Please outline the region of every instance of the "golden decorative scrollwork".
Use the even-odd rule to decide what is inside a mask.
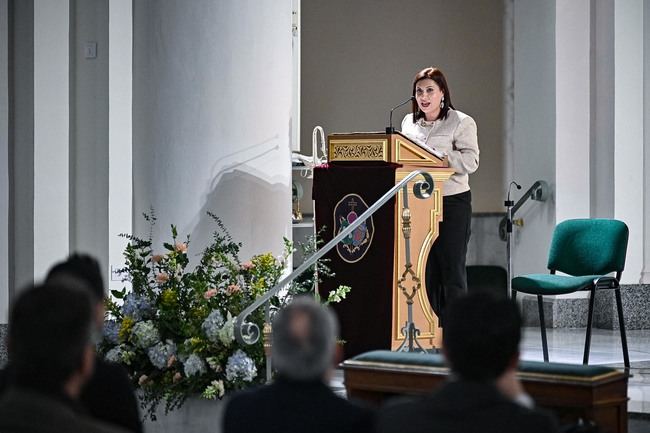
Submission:
[[[374,140],[330,140],[329,149],[329,161],[388,161],[387,146],[387,140],[382,140],[378,141]]]
[[[405,265],[405,269],[398,281],[398,286],[401,290],[407,300],[407,304],[413,304],[413,299],[417,293],[420,289],[421,285],[420,279],[416,275],[412,268],[412,264],[408,263]],[[408,288],[403,285],[407,279],[407,275],[413,284],[410,290],[409,294]]]
[[[272,326],[269,322],[265,322],[263,327],[264,349],[266,355],[270,357],[272,344],[271,342]]]

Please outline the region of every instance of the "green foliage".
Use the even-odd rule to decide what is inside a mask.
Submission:
[[[326,279],[335,277],[334,273],[329,266],[329,259],[321,258],[307,270],[293,281],[288,289],[289,299],[293,296],[306,294],[310,294],[325,305],[342,301],[351,290],[352,287],[341,285],[329,293],[327,299],[323,302],[317,289],[317,285]],[[319,232],[306,238],[304,242],[297,242],[295,248],[292,242],[284,237],[285,249],[292,252],[296,250],[300,251],[301,255],[307,259],[319,250],[323,245],[322,233],[326,229],[323,227]]]

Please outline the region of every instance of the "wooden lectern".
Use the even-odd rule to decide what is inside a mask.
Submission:
[[[328,139],[328,162],[333,163],[390,162],[402,165],[395,170],[395,183],[399,182],[414,170],[425,170],[433,177],[435,185],[432,197],[423,201],[413,196],[413,184],[423,178],[419,177],[408,183],[409,205],[411,213],[411,262],[415,273],[421,284],[413,305],[413,316],[416,327],[421,331],[418,341],[424,348],[441,347],[442,337],[438,327],[438,319],[430,306],[425,285],[425,268],[429,252],[438,234],[438,225],[442,218],[442,183],[452,175],[453,171],[449,166],[446,157],[440,159],[424,147],[413,142],[400,133],[387,134],[381,133],[351,133],[347,134],[329,134]],[[405,243],[402,230],[403,193],[401,189],[395,200],[395,220],[393,236],[394,240],[392,294],[392,318],[377,318],[377,320],[391,320],[391,339],[390,346],[393,350],[400,346],[404,338],[401,331],[407,320],[407,310],[406,297],[398,286],[398,281],[405,269]],[[410,290],[412,283],[408,278],[404,285]]]

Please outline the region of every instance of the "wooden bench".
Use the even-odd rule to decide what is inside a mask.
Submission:
[[[628,374],[615,369],[603,366],[522,361],[519,368],[519,376],[526,390],[536,402],[538,406],[546,408],[556,413],[561,423],[576,422],[579,418],[594,421],[604,433],[627,433],[627,390]],[[397,395],[420,395],[432,391],[446,380],[449,373],[442,356],[437,354],[405,353],[386,351],[375,351],[361,354],[340,364],[344,372],[344,382],[349,398],[364,400],[378,406],[387,398]]]

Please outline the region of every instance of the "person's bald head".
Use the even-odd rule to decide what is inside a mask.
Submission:
[[[273,364],[279,374],[287,378],[297,380],[311,380],[322,379],[332,366],[334,361],[334,354],[338,331],[338,326],[336,318],[329,308],[321,305],[311,297],[303,296],[295,299],[277,314],[273,322],[272,344]]]

